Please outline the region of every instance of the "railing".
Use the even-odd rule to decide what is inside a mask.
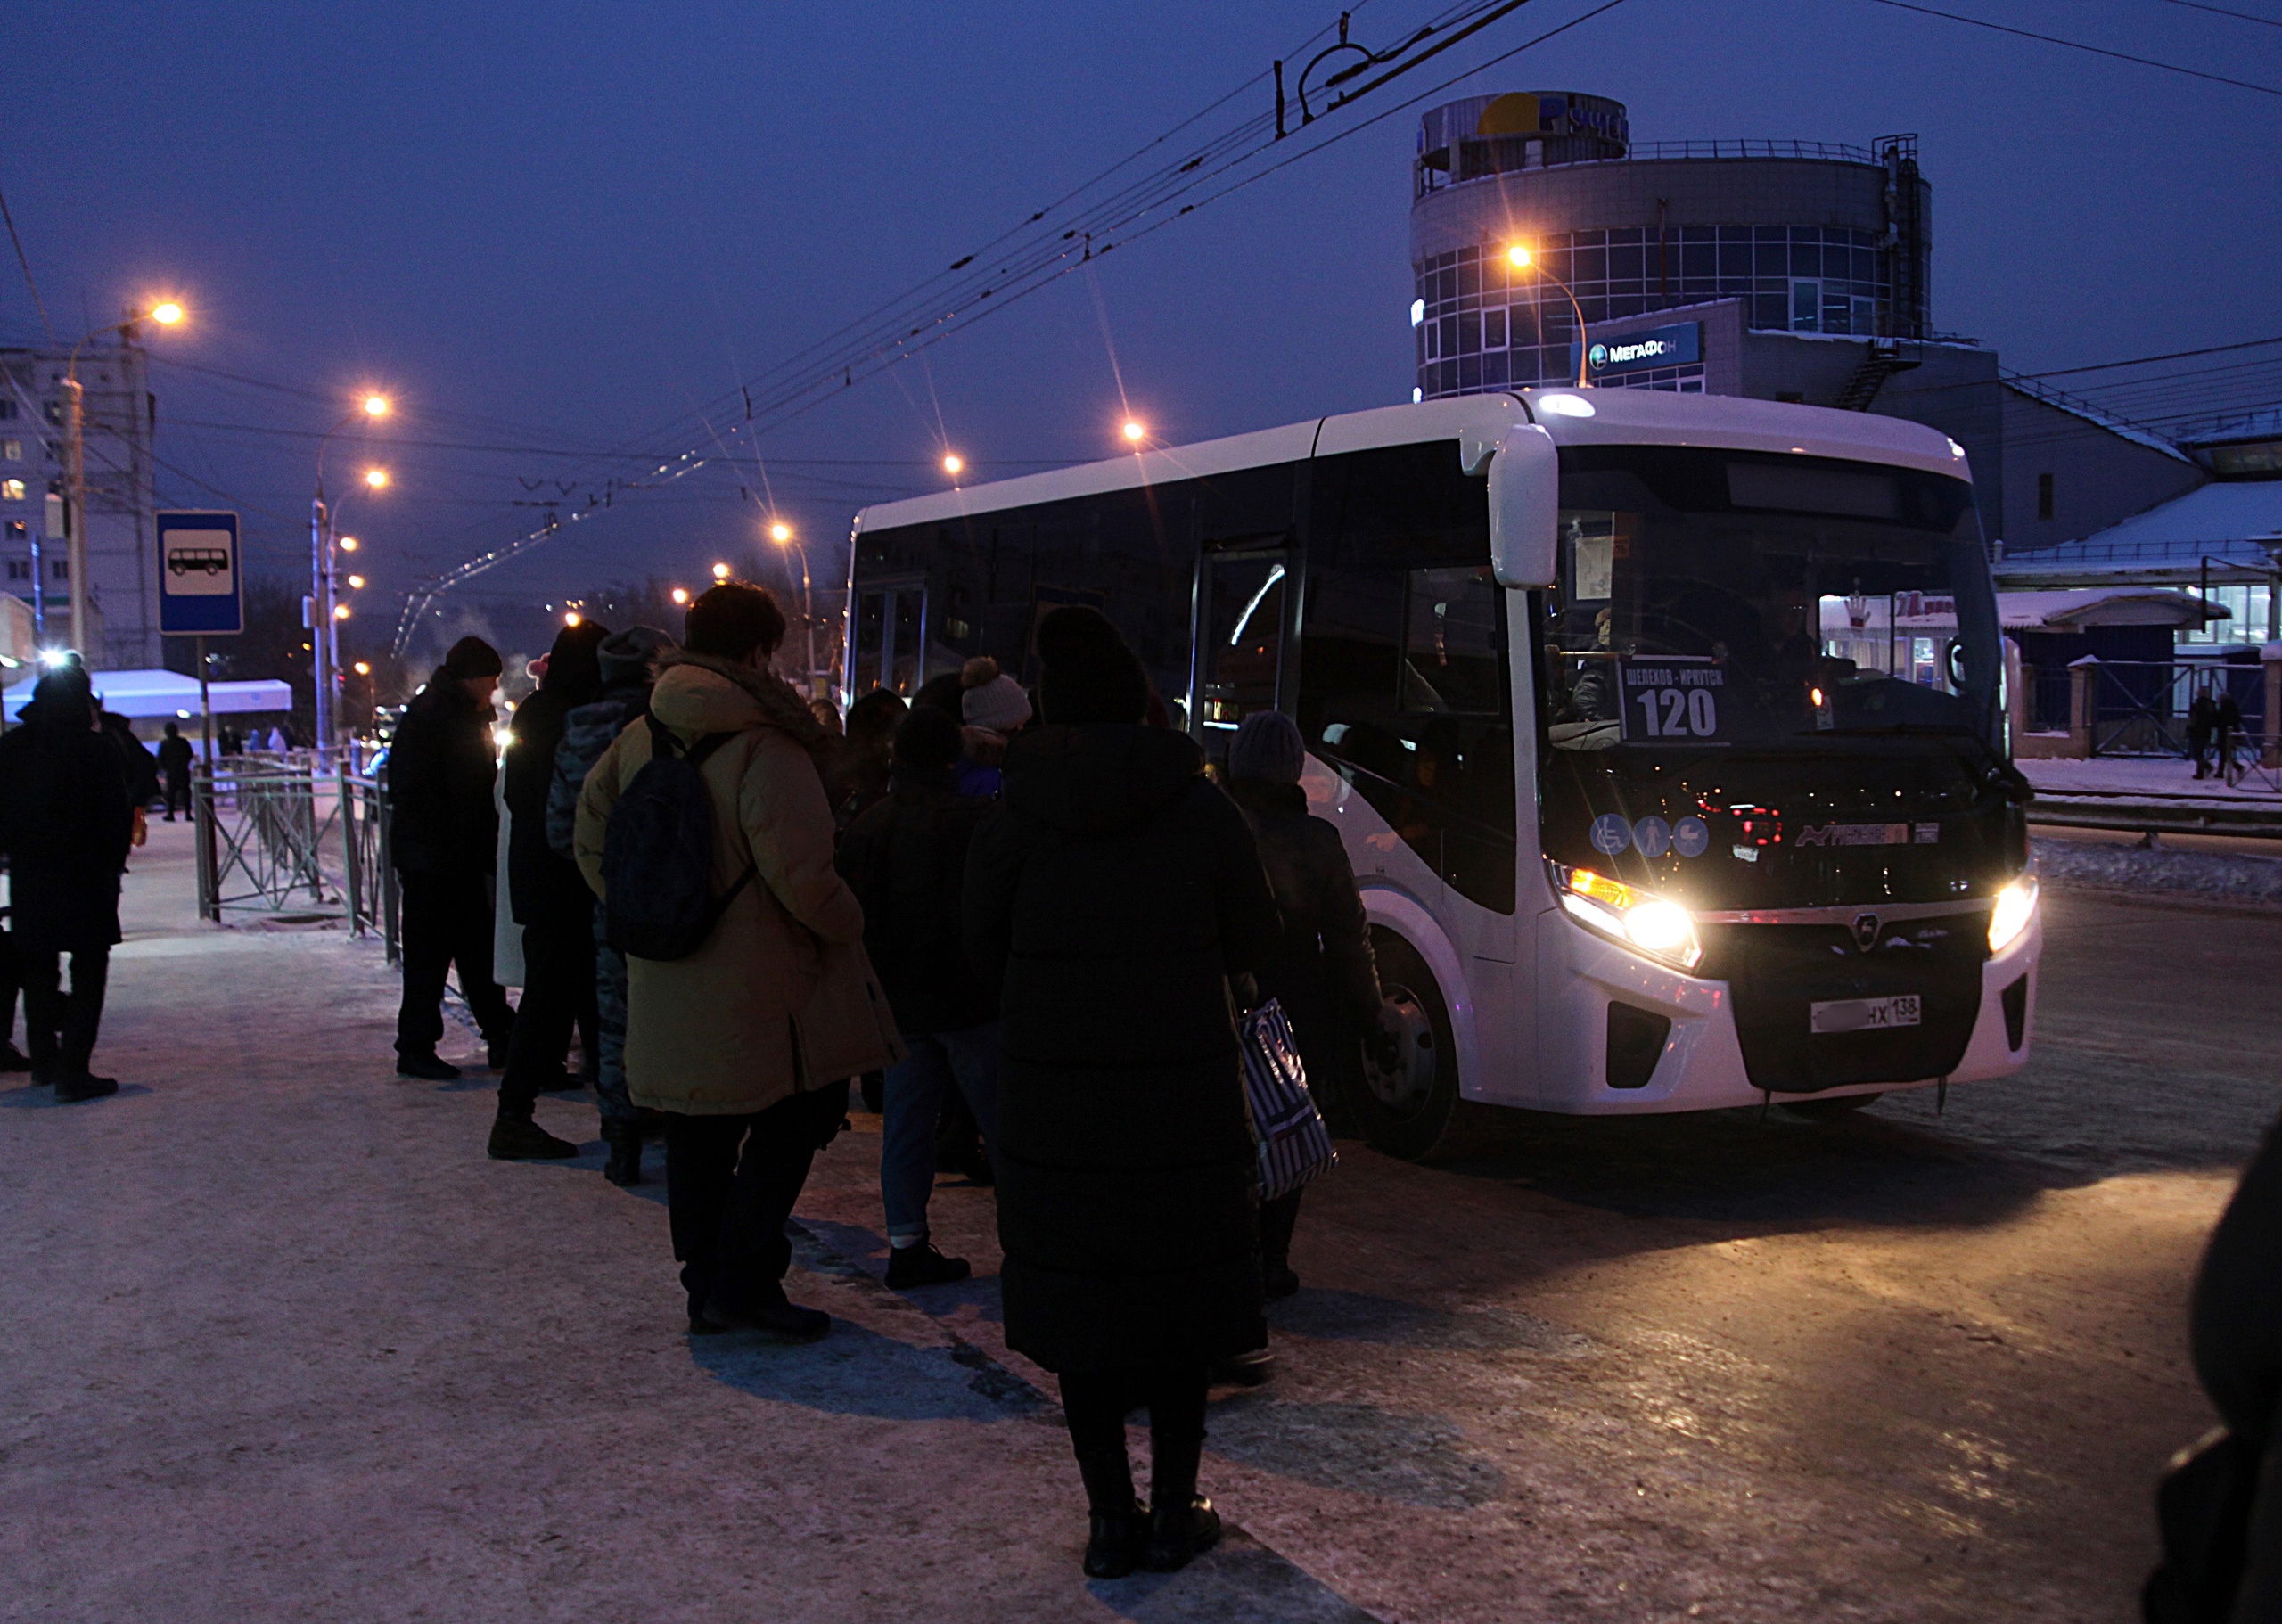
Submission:
[[[1767,158],[1818,160],[1876,165],[1881,161],[1874,151],[1843,144],[1799,140],[1741,138],[1728,139],[1666,141],[1630,144],[1625,159],[1608,161],[1677,159]]]
[[[200,912],[218,923],[238,915],[307,923],[342,918],[357,935],[377,931],[391,964],[399,956],[398,892],[390,852],[387,810],[378,779],[346,770],[328,773],[308,756],[298,753],[283,757],[233,757],[213,765],[193,764],[192,786]]]

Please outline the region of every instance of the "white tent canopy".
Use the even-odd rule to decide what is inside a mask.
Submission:
[[[90,674],[92,685],[105,709],[131,718],[183,718],[200,715],[200,685],[193,677],[162,669],[96,670]],[[212,709],[216,714],[290,711],[293,703],[290,685],[279,679],[215,682],[209,685]],[[33,693],[32,684],[20,683],[8,690],[4,700],[7,718],[12,722]]]

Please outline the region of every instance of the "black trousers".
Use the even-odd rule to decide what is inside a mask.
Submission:
[[[187,773],[169,773],[164,775],[166,815],[167,821],[172,821],[177,810],[187,815],[191,807],[191,790],[190,778]]]
[[[721,1116],[665,1113],[669,1228],[692,1313],[701,1312],[710,1299],[724,1313],[748,1312],[780,1300],[792,1250],[784,1228],[817,1152],[832,1141],[847,1112],[847,1087],[844,1082],[809,1093],[796,1095],[759,1113]]]
[[[560,1084],[575,1027],[590,1071],[598,1065],[596,966],[591,912],[581,915],[573,928],[550,923],[526,927],[523,936],[526,981],[516,1012],[506,1067],[500,1086],[500,1115],[529,1118],[538,1093]]]
[[[23,991],[30,1060],[36,1074],[76,1077],[86,1074],[97,1036],[107,988],[109,947],[102,947],[70,953],[70,991],[62,991],[62,955],[53,950],[15,949]]]
[[[1257,1211],[1262,1261],[1271,1265],[1287,1260],[1304,1190],[1303,1185],[1276,1199],[1261,1202]]]
[[[1192,1443],[1203,1438],[1209,1382],[1206,1366],[1064,1372],[1059,1374],[1061,1394],[1074,1451],[1081,1456],[1125,1450],[1125,1416],[1136,1407],[1148,1407],[1153,1451],[1163,1454],[1165,1445]]]
[[[505,1040],[512,1029],[514,1015],[493,974],[493,879],[489,874],[405,871],[400,873],[403,986],[396,1046],[400,1056],[431,1055],[443,1035],[442,1002],[447,972],[456,964],[461,988],[488,1043]]]
[[[12,1040],[21,983],[21,975],[12,933],[0,930],[0,1044]]]

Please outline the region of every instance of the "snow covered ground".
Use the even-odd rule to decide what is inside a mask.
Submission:
[[[2282,800],[2282,788],[2270,772],[2253,769],[2231,789],[2212,777],[2196,781],[2192,762],[2173,759],[2101,758],[2089,759],[2032,759],[2015,763],[2042,795],[2089,791],[2171,795],[2204,795],[2221,800]]]

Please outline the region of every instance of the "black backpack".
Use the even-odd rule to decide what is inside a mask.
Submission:
[[[730,903],[755,876],[752,865],[726,894],[716,898],[711,893],[713,807],[699,767],[734,733],[707,734],[681,755],[672,734],[653,716],[648,718],[653,752],[620,797],[606,824],[602,867],[604,880],[606,940],[614,950],[633,956],[666,962],[687,957],[705,944]]]

